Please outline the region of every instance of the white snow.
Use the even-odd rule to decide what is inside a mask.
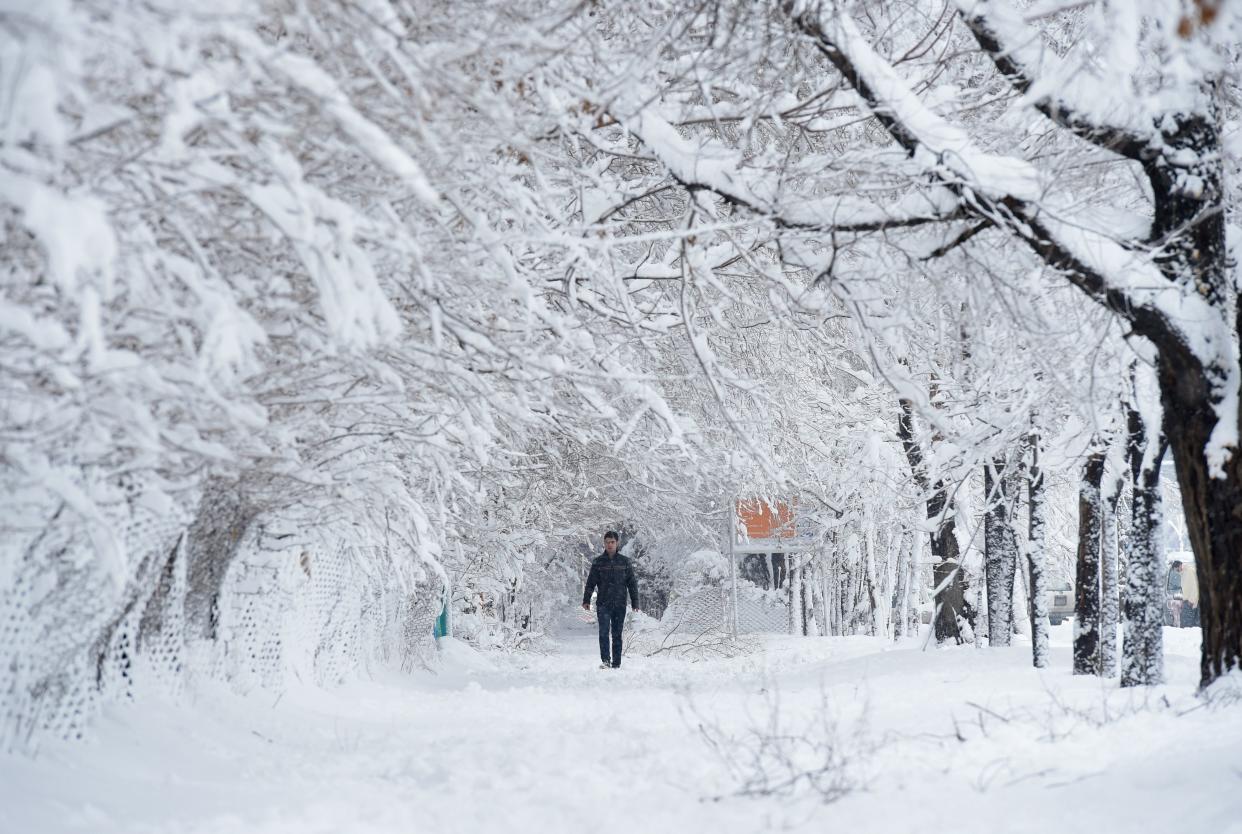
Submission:
[[[643,104],[647,97],[633,95],[617,103],[618,116],[627,129],[644,143],[675,178],[684,184],[703,187],[769,214],[781,222],[797,226],[826,227],[833,225],[896,223],[909,219],[952,214],[959,201],[947,188],[939,187],[915,191],[890,204],[881,204],[853,194],[822,198],[801,197],[795,192],[783,193],[771,173],[746,160],[742,154],[715,140],[683,138],[675,126],[657,112],[655,106]]]
[[[341,128],[357,145],[375,161],[399,177],[424,203],[433,204],[439,200],[439,195],[426,179],[421,167],[407,152],[397,145],[391,136],[357,111],[331,76],[310,59],[290,53],[284,53],[275,57],[272,63],[291,81],[320,99]]]
[[[1136,136],[1147,138],[1152,132],[1154,98],[1135,95],[1132,82],[1141,48],[1137,16],[1123,6],[1108,4],[1103,10],[1092,10],[1103,19],[1091,20],[1108,38],[1104,48],[1107,53],[1096,57],[1088,50],[1074,48],[1063,58],[1059,58],[1039,29],[1027,24],[1033,10],[1020,8],[1017,4],[984,0],[957,0],[956,5],[964,16],[981,20],[984,26],[998,37],[1008,57],[1033,84],[1023,99],[1037,103],[1050,100],[1071,110],[1093,124],[1117,126]],[[1035,14],[1043,16],[1051,13],[1046,10]]]
[[[114,263],[117,253],[117,245],[104,202],[90,195],[69,195],[30,178],[7,172],[0,180],[0,199],[18,208],[21,213],[21,221],[42,243],[48,259],[50,275],[65,292],[76,292],[85,279],[95,278],[106,296],[111,293]]]
[[[1197,674],[1198,629],[1166,630],[1170,685],[1122,692],[1115,682],[1069,675],[1068,625],[1053,628],[1051,669],[1032,670],[1028,648],[923,650],[917,638],[898,645],[871,638],[764,638],[759,653],[718,661],[631,657],[618,672],[596,669],[593,627],[581,623],[558,636],[553,653],[481,654],[451,639],[442,650],[439,673],[384,674],[331,691],[306,687],[282,696],[258,689],[244,696],[199,686],[179,702],[148,696],[108,711],[91,740],[45,748],[37,759],[0,758],[0,828],[15,832],[243,832],[250,834],[341,832],[691,832],[952,830],[962,832],[1242,831],[1242,792],[1237,787],[1242,705],[1208,705],[1192,694]],[[847,777],[866,787],[828,805],[801,782],[784,796],[736,797],[747,761],[738,757],[734,771],[706,745],[703,729],[744,741],[748,730],[767,727],[774,709],[804,765],[816,740],[834,739]],[[827,735],[818,717],[826,713],[836,731]]]
[[[942,167],[993,197],[1011,195],[1023,200],[1038,200],[1045,191],[1040,173],[1036,167],[1016,157],[993,155],[980,150],[964,130],[950,123],[925,105],[914,93],[905,79],[875,52],[849,16],[821,14],[820,24],[833,42],[849,60],[895,120],[907,129],[920,143],[915,157],[930,169]]]

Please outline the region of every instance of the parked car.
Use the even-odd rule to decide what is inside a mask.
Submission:
[[[1075,602],[1073,586],[1070,582],[1060,578],[1054,578],[1049,583],[1049,589],[1047,593],[1047,605],[1050,625],[1060,625],[1064,620],[1072,618],[1074,614]]]

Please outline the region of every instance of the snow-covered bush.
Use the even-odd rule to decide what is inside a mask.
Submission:
[[[728,580],[730,573],[728,557],[715,550],[701,549],[693,552],[677,565],[673,583],[674,592],[679,596],[690,595],[703,588],[717,588]]]

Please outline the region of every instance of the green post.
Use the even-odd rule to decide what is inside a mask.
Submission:
[[[451,586],[447,582],[442,590],[442,596],[443,602],[441,611],[434,623],[433,630],[433,635],[437,640],[442,637],[451,636],[452,624],[449,607],[452,597]]]
[[[433,635],[437,639],[448,635],[448,607],[446,602],[434,624]]]

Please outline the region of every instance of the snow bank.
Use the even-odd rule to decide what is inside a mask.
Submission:
[[[1169,686],[1121,692],[1116,683],[1069,675],[1068,628],[1054,629],[1051,670],[1032,670],[1027,648],[920,650],[918,640],[896,645],[872,638],[765,638],[760,653],[692,663],[669,657],[628,657],[621,671],[596,669],[593,629],[581,625],[558,641],[555,654],[481,655],[453,640],[440,643],[443,670],[354,682],[335,691],[303,687],[278,700],[259,690],[247,696],[200,689],[192,706],[152,698],[110,708],[95,744],[51,747],[38,760],[0,759],[0,798],[7,830],[39,832],[275,832],[570,831],[901,831],[927,827],[967,832],[1171,830],[1237,832],[1242,812],[1234,771],[1242,735],[1242,705],[1222,703],[1207,710],[1195,694],[1194,630],[1169,630]],[[701,726],[738,741],[767,726],[780,727],[819,750],[832,741],[848,777],[864,787],[828,805],[808,781],[767,796],[737,796],[747,774],[705,745]]]

